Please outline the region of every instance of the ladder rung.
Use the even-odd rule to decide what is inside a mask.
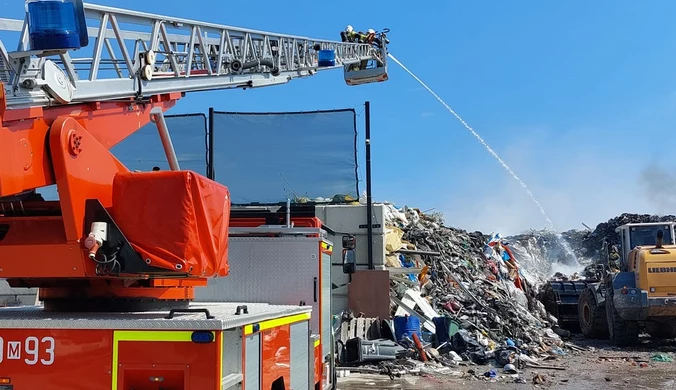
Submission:
[[[9,84],[11,81],[11,74],[12,70],[8,63],[9,58],[6,49],[0,41],[0,81],[5,84]]]

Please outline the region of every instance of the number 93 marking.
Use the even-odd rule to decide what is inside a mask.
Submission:
[[[32,336],[26,338],[23,342],[19,341],[9,341],[5,342],[4,338],[0,336],[0,363],[6,360],[21,360],[23,356],[24,362],[29,365],[36,365],[39,363],[46,366],[54,364],[55,353],[54,355],[55,342],[54,338],[48,336],[40,338]]]

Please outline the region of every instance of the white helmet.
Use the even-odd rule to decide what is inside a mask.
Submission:
[[[351,32],[353,31],[353,27],[350,25],[348,25],[345,30],[347,32]]]
[[[371,29],[368,29],[368,34],[375,34],[375,30]]]

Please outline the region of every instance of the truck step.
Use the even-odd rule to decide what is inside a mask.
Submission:
[[[222,389],[225,390],[238,387],[242,383],[243,379],[243,375],[240,373],[237,373],[233,374],[229,374],[222,378]]]

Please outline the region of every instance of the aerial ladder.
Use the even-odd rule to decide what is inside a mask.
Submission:
[[[189,92],[279,85],[329,69],[344,69],[348,86],[386,80],[386,48],[265,32],[83,3],[79,0],[28,0],[25,20],[0,19],[0,32],[20,36],[14,52],[0,40],[0,119],[0,275],[13,287],[38,288],[42,306],[0,309],[0,388],[101,389],[191,389],[326,388],[336,384],[321,357],[316,356],[316,342],[308,342],[310,307],[222,302],[200,305],[192,303],[195,287],[205,286],[209,278],[228,276],[229,189],[192,171],[180,170],[163,114]],[[130,172],[109,150],[150,122],[156,124],[171,170],[160,172]],[[36,190],[55,184],[60,200],[46,202]],[[354,72],[354,65],[376,60],[380,74]]]

